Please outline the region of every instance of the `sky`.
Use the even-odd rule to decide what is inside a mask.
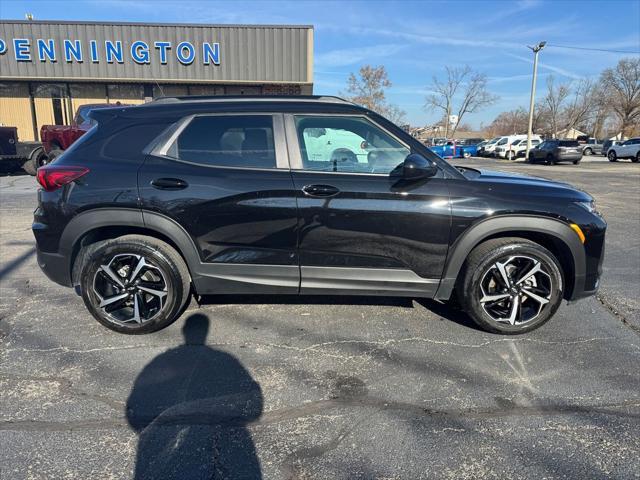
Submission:
[[[640,0],[608,1],[577,0],[573,1],[514,0],[486,1],[302,1],[266,1],[112,0],[71,1],[67,0],[0,0],[0,19],[24,19],[25,13],[32,13],[37,20],[66,20],[233,24],[302,24],[314,26],[314,94],[334,95],[344,94],[348,75],[366,64],[386,66],[392,86],[387,93],[388,101],[398,106],[407,113],[407,120],[413,125],[424,125],[437,121],[442,113],[426,111],[424,105],[434,75],[442,77],[445,66],[457,67],[466,65],[488,76],[488,90],[501,98],[496,104],[462,119],[476,129],[489,124],[500,112],[528,106],[531,86],[533,53],[526,47],[544,40],[549,44],[540,54],[537,97],[544,95],[547,77],[554,75],[556,82],[574,82],[582,78],[596,78],[603,69],[615,66],[619,59],[640,54]],[[612,50],[637,53],[622,53],[564,48],[559,46]]]

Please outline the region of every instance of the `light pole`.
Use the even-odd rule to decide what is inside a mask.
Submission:
[[[535,94],[537,75],[537,71],[538,55],[539,51],[543,49],[546,44],[546,41],[541,41],[538,45],[532,46],[528,46],[534,53],[533,73],[532,86],[530,100],[529,114],[528,125],[527,142],[527,146],[525,154],[525,158],[528,162],[529,156],[529,152],[531,148],[531,144],[532,130]]]

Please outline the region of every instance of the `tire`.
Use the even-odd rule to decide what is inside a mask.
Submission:
[[[610,162],[616,162],[617,160],[617,156],[615,151],[613,150],[612,150],[608,152],[607,156]]]
[[[635,157],[632,157],[632,162],[636,163],[640,162],[640,150],[636,153]]]
[[[575,160],[574,159],[573,164],[576,165],[580,164],[581,160],[582,159],[577,159],[579,160]]]
[[[546,164],[551,166],[555,165],[556,162],[554,157],[551,154],[546,157]]]
[[[511,335],[526,333],[538,328],[548,321],[556,312],[562,302],[564,281],[558,261],[547,249],[536,243],[523,238],[511,237],[489,240],[474,248],[467,258],[466,265],[459,295],[461,305],[478,326],[489,332]],[[524,278],[524,272],[529,272],[538,262],[541,269],[528,278]],[[502,264],[509,284],[504,286],[504,278],[499,269],[498,264]],[[504,297],[487,301],[487,296]]]
[[[33,152],[31,156],[23,165],[23,169],[26,173],[30,175],[35,176],[38,168],[46,164],[48,160],[47,156],[43,149],[40,148]]]
[[[155,238],[139,235],[128,235],[92,245],[82,258],[79,277],[82,296],[87,309],[102,325],[116,332],[130,334],[146,334],[162,329],[170,324],[178,318],[190,297],[190,277],[188,269],[180,254],[168,244]],[[137,275],[130,282],[127,277],[137,271]],[[114,301],[104,305],[105,299]]]
[[[58,157],[64,153],[64,151],[60,149],[55,149],[48,153],[48,159],[47,163],[51,163],[52,162]]]
[[[593,154],[593,150],[591,148],[587,148],[583,151],[583,155],[584,155],[588,156]]]

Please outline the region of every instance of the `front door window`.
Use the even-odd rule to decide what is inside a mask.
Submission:
[[[306,170],[351,173],[372,173],[387,174],[403,162],[410,151],[405,145],[365,118],[349,116],[296,116],[295,120],[301,152],[303,168]]]

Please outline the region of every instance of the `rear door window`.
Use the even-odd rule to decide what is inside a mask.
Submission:
[[[563,140],[559,141],[559,146],[564,147],[578,147],[579,145],[578,141],[576,140]]]
[[[273,123],[272,115],[204,115],[194,117],[182,131],[167,151],[167,155],[176,159],[209,166],[256,168],[276,168],[276,158],[274,146]]]

